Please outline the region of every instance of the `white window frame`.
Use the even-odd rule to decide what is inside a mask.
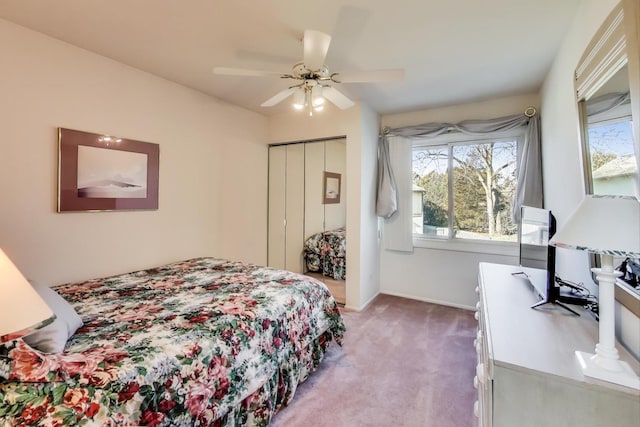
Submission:
[[[519,248],[518,242],[511,242],[487,240],[466,239],[458,237],[453,237],[452,229],[453,221],[453,187],[451,183],[451,176],[449,176],[448,185],[449,198],[448,205],[449,232],[447,237],[428,236],[423,234],[412,233],[413,247],[420,248],[444,250],[512,256],[517,256]],[[458,132],[431,138],[416,138],[412,140],[412,150],[419,147],[448,147],[448,173],[452,174],[452,147],[458,145],[472,145],[490,142],[511,141],[515,140],[517,144],[516,157],[516,176],[520,166],[520,160],[524,139],[525,127],[517,129],[480,135],[467,135]]]

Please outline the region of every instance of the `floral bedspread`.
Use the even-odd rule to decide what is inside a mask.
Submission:
[[[74,306],[83,319],[85,325],[72,336],[62,354],[44,354],[33,349],[20,339],[0,347],[0,426],[27,425],[65,426],[70,425],[123,425],[178,426],[268,425],[273,414],[293,397],[296,388],[317,366],[332,338],[340,344],[345,328],[335,302],[325,285],[311,278],[281,270],[210,258],[198,258],[161,267],[102,279],[60,286],[54,289]]]
[[[308,270],[314,272],[322,272],[323,275],[339,280],[344,280],[346,277],[346,264],[345,260],[346,254],[346,231],[345,226],[337,229],[323,232],[312,235],[305,241],[304,252],[305,262]]]

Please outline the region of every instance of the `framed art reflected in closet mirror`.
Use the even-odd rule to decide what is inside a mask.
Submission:
[[[637,0],[623,0],[612,11],[594,36],[578,63],[575,73],[575,88],[579,111],[585,190],[586,194],[635,196],[640,198],[640,180],[638,171],[640,167],[640,107],[640,67],[638,31],[640,7]],[[640,317],[640,291],[620,282],[615,298]],[[595,255],[591,259],[592,266],[599,266],[599,258]],[[610,218],[615,221],[615,214]],[[621,264],[622,259],[616,261]]]

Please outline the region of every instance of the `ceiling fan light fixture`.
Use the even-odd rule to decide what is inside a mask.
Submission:
[[[290,73],[281,73],[277,72],[221,67],[214,68],[214,74],[225,75],[252,76],[260,77],[265,76],[277,76],[281,78],[295,80],[294,84],[282,90],[261,104],[262,107],[271,107],[283,101],[290,96],[294,97],[293,106],[296,110],[306,110],[311,117],[315,111],[319,113],[328,102],[342,110],[352,107],[356,104],[333,85],[345,82],[352,83],[369,83],[402,80],[404,76],[404,69],[394,69],[346,72],[342,73],[331,72],[325,62],[328,49],[331,42],[331,36],[316,30],[306,30],[303,39],[303,60],[294,64]]]
[[[301,87],[294,93],[294,100],[293,107],[298,110],[300,110],[304,108],[306,104],[306,91],[305,89]]]
[[[315,108],[316,107],[323,105],[325,101],[322,95],[322,93],[323,87],[319,84],[317,84],[312,87],[311,92],[312,104]]]

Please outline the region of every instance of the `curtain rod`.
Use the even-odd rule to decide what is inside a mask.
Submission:
[[[537,114],[537,110],[535,107],[531,106],[525,109],[523,113],[526,117],[530,118],[536,115]],[[381,131],[381,133],[385,135],[390,133],[391,129],[389,126],[384,126]]]

